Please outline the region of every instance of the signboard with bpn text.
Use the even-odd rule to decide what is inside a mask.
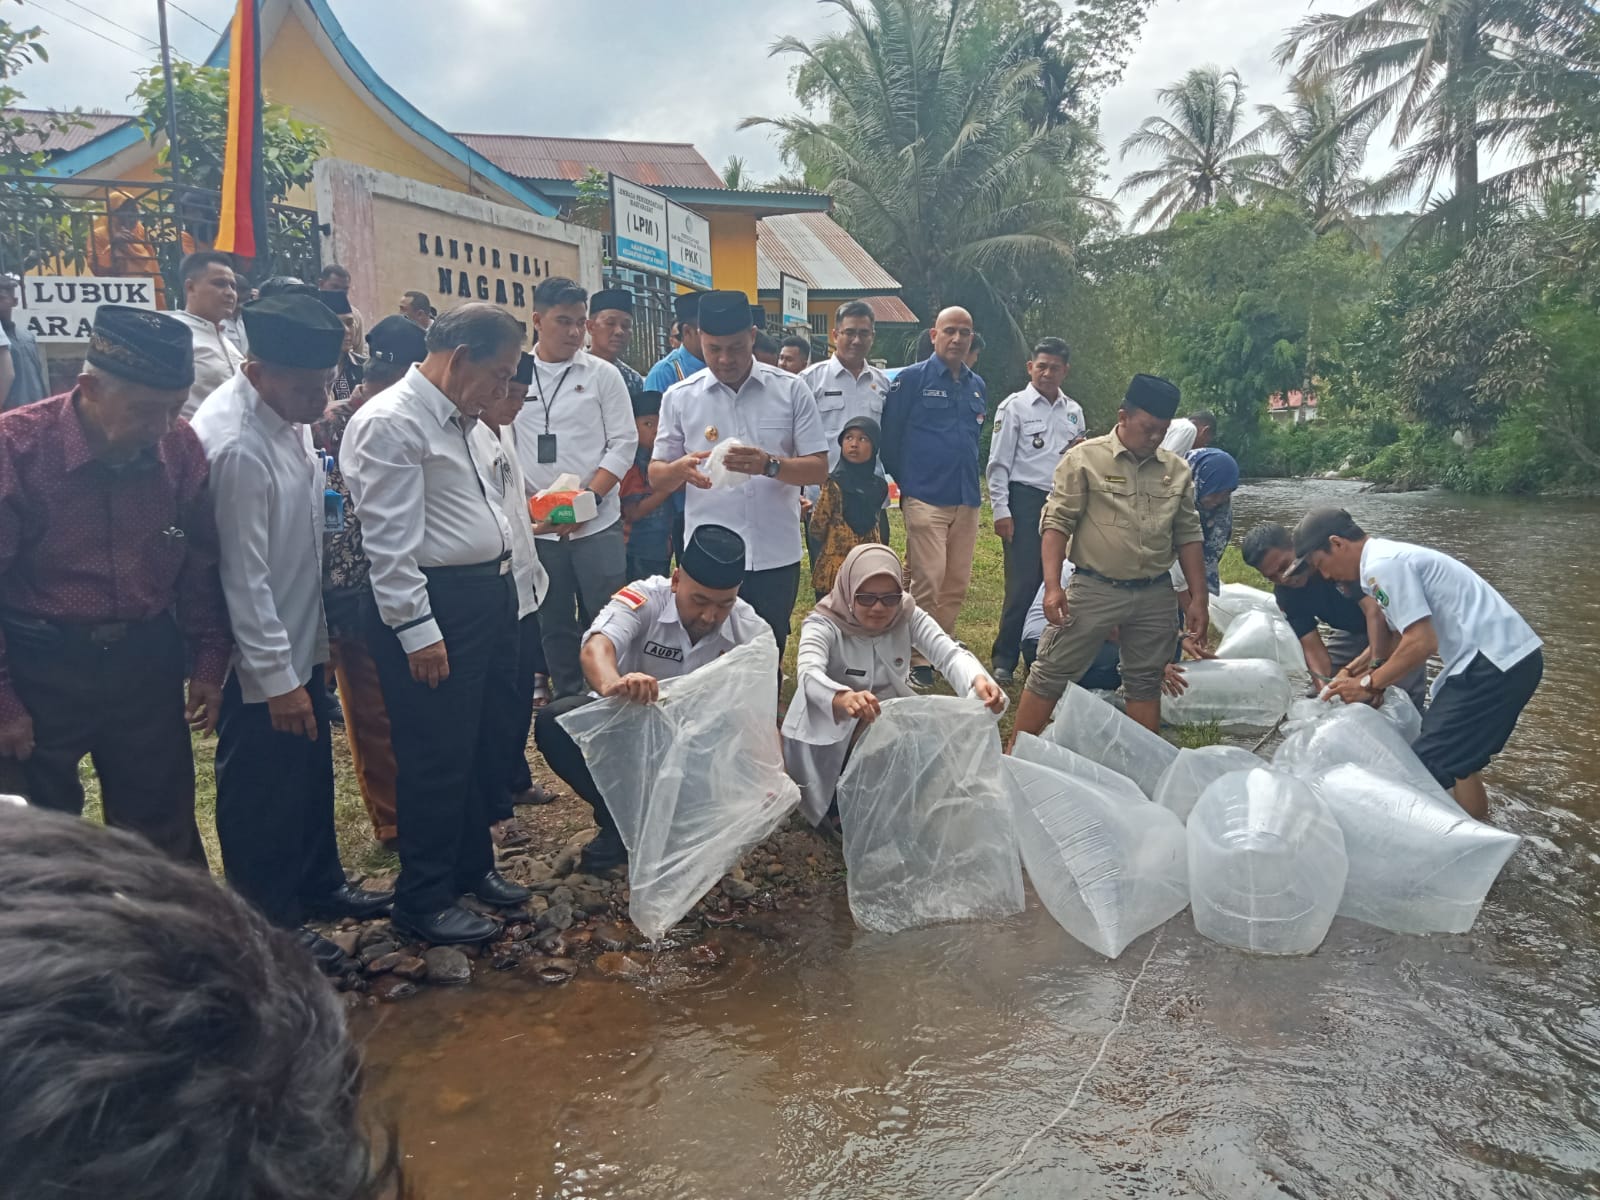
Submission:
[[[782,309],[781,323],[786,328],[792,325],[805,325],[809,323],[809,287],[803,279],[785,273],[780,276],[780,290]]]
[[[695,288],[708,290],[713,287],[711,268],[711,248],[709,222],[703,217],[677,204],[667,202],[667,222],[669,246],[669,272],[672,280]]]
[[[613,174],[610,178],[611,209],[613,226],[613,257],[615,262],[653,273],[668,275],[670,266],[667,217],[668,202],[659,194]]]

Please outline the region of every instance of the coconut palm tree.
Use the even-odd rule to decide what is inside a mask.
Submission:
[[[1257,176],[1269,157],[1256,151],[1262,139],[1262,129],[1245,129],[1245,88],[1236,71],[1209,66],[1191,69],[1180,81],[1157,92],[1157,99],[1172,115],[1148,117],[1119,149],[1123,159],[1131,153],[1150,153],[1161,157],[1161,165],[1126,176],[1117,194],[1156,188],[1133,215],[1133,226],[1165,227],[1180,213],[1201,210],[1225,198],[1237,200],[1256,189]]]
[[[1345,94],[1351,123],[1394,120],[1393,145],[1404,148],[1400,160],[1373,193],[1379,203],[1422,190],[1437,207],[1435,217],[1467,236],[1473,233],[1487,188],[1480,176],[1480,156],[1484,150],[1525,144],[1542,104],[1525,92],[1521,64],[1560,58],[1595,25],[1590,0],[1371,0],[1350,14],[1313,13],[1293,28],[1276,52],[1280,66],[1297,62],[1301,78],[1330,78]],[[1492,196],[1518,187],[1519,175],[1509,174],[1487,189]],[[1441,195],[1438,185],[1448,178],[1452,190]]]
[[[1339,227],[1354,231],[1357,210],[1365,205],[1371,184],[1360,174],[1376,119],[1371,113],[1364,120],[1352,121],[1340,93],[1324,80],[1294,79],[1290,85],[1292,103],[1286,108],[1275,105],[1258,105],[1264,138],[1276,144],[1277,155],[1264,158],[1256,174],[1262,189],[1291,197],[1305,206],[1319,232]]]
[[[728,189],[743,190],[749,183],[746,159],[736,155],[730,155],[721,172],[724,184]]]
[[[766,125],[778,130],[787,153],[806,167],[806,177],[824,180],[842,224],[902,283],[908,304],[926,319],[947,303],[985,299],[1020,337],[1019,313],[1029,302],[1016,285],[1019,271],[1070,264],[1087,201],[1076,186],[1089,174],[1080,153],[1084,131],[1059,115],[1033,125],[1026,115],[1041,86],[1041,65],[1024,34],[1003,41],[969,38],[965,31],[972,0],[829,0],[846,18],[845,30],[810,43],[789,36],[776,42],[771,53],[801,58],[797,89],[827,116],[750,117],[740,127]]]

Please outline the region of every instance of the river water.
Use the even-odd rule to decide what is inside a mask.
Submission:
[[[1339,918],[1316,955],[1295,959],[1251,958],[1200,939],[1185,912],[1108,962],[1071,940],[1036,903],[1006,924],[936,928],[889,937],[856,930],[843,903],[784,915],[764,939],[741,934],[728,965],[713,972],[664,964],[649,981],[617,982],[584,975],[564,989],[496,977],[459,992],[435,990],[361,1019],[376,1113],[397,1121],[412,1172],[427,1200],[571,1197],[967,1198],[972,1197],[1447,1198],[1600,1196],[1600,721],[1600,571],[1593,548],[1600,503],[1469,499],[1433,493],[1372,497],[1345,483],[1295,481],[1246,486],[1235,501],[1237,533],[1261,518],[1291,522],[1312,503],[1344,503],[1369,531],[1444,548],[1486,573],[1546,638],[1546,680],[1490,780],[1498,820],[1526,837],[1469,935],[1403,937]]]

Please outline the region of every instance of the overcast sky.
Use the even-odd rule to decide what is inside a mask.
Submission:
[[[745,115],[784,115],[795,107],[790,88],[791,58],[768,58],[771,43],[786,33],[809,39],[837,26],[836,9],[804,0],[772,5],[745,0],[578,0],[329,0],[346,31],[380,75],[429,116],[451,130],[690,141],[719,169],[731,153],[744,156],[756,180],[767,179],[782,169],[768,132],[735,128]],[[1102,139],[1111,158],[1107,195],[1135,162],[1121,163],[1115,148],[1154,108],[1154,90],[1205,62],[1238,69],[1250,88],[1250,102],[1283,102],[1283,81],[1270,56],[1284,29],[1307,11],[1307,0],[1157,0],[1123,82],[1103,104]],[[22,0],[20,19],[45,27],[51,62],[27,70],[18,81],[31,106],[128,110],[134,73],[155,57],[156,0]],[[174,52],[193,61],[205,58],[218,36],[186,13],[220,30],[234,10],[231,0],[168,0]],[[1380,171],[1393,159],[1387,145],[1375,142],[1368,171]],[[1339,0],[1312,0],[1310,7],[1346,8]]]

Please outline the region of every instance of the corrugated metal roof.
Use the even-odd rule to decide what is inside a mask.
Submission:
[[[873,296],[864,298],[865,302],[872,308],[875,322],[879,324],[892,323],[919,324],[917,316],[900,298],[892,296]]]
[[[520,178],[576,181],[583,178],[591,166],[603,173],[612,172],[645,186],[666,186],[724,188],[723,179],[690,143],[639,142],[574,138],[462,133],[455,136],[511,174]]]
[[[826,214],[806,212],[765,217],[758,222],[757,260],[758,288],[764,291],[780,289],[780,274],[790,274],[805,279],[812,290],[824,293],[898,292],[901,285],[844,230]]]
[[[37,142],[23,141],[23,149],[40,149],[52,155],[73,151],[109,132],[135,120],[132,115],[103,113],[55,114],[45,110],[16,108],[2,110],[5,118],[20,117],[35,123],[44,118],[59,115],[72,121],[72,127],[63,132],[49,132]]]

